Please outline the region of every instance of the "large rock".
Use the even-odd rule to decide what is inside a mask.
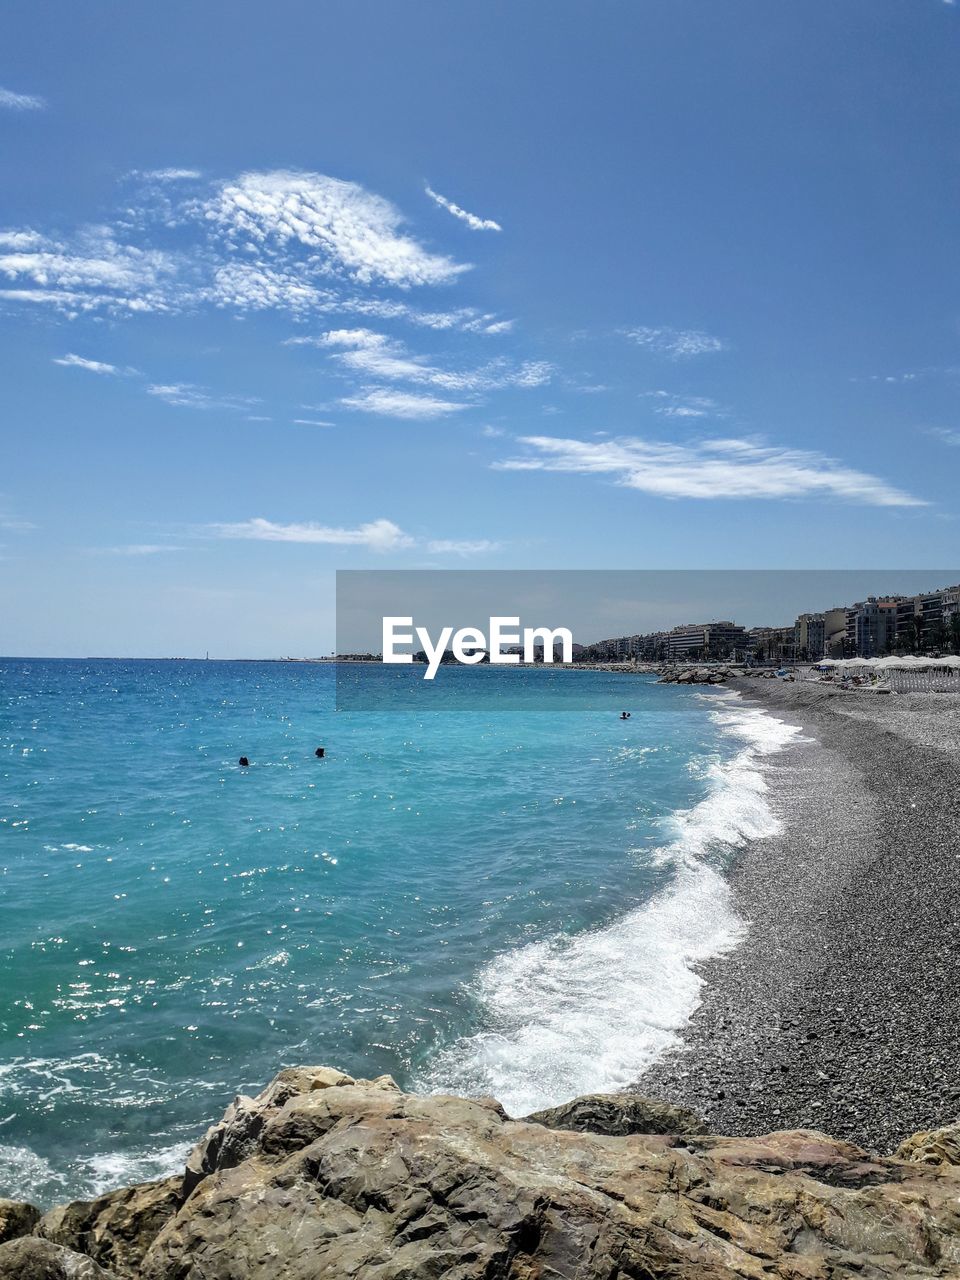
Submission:
[[[32,1237],[27,1237],[0,1245],[0,1280],[111,1280],[109,1273],[105,1271],[91,1259],[52,1242]]]
[[[310,1068],[282,1075],[259,1099],[244,1099],[198,1148],[192,1193],[145,1253],[141,1280],[642,1280],[842,1280],[960,1276],[960,1169],[948,1160],[878,1159],[813,1131],[778,1133],[755,1139],[731,1139],[688,1132],[618,1136],[508,1119],[495,1101],[403,1095],[389,1079],[368,1082]],[[629,1125],[624,1100],[591,1098],[557,1110],[578,1121]],[[953,1149],[927,1134],[925,1152]]]
[[[0,1244],[30,1234],[40,1219],[40,1212],[33,1204],[0,1198]]]
[[[595,1095],[586,1095],[564,1104],[528,1115],[526,1121],[557,1129],[565,1129],[614,1136],[625,1136],[633,1134],[705,1134],[706,1126],[694,1112],[682,1107],[637,1095]]]
[[[921,1132],[913,1135],[902,1143],[895,1154],[898,1159],[935,1165],[948,1164],[960,1167],[960,1123],[955,1123],[937,1130]]]
[[[184,1199],[204,1177],[215,1170],[235,1166],[255,1150],[257,1140],[267,1120],[277,1113],[291,1097],[316,1090],[343,1084],[354,1084],[353,1079],[336,1070],[322,1067],[286,1068],[255,1098],[238,1094],[220,1122],[210,1127],[188,1157],[182,1187]]]
[[[45,1239],[89,1256],[103,1266],[122,1276],[136,1276],[144,1255],[160,1230],[180,1207],[182,1178],[174,1177],[160,1181],[137,1185],[109,1193],[92,1201],[77,1201],[51,1210],[41,1218],[35,1233]]]

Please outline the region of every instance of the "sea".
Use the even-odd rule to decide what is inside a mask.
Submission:
[[[741,845],[776,832],[767,765],[799,732],[725,689],[656,684],[655,677],[605,672],[477,667],[444,669],[425,710],[337,711],[332,663],[0,659],[0,1195],[47,1205],[174,1172],[197,1137],[238,1092],[256,1092],[285,1064],[326,1064],[363,1078],[390,1073],[404,1089],[497,1096],[511,1115],[522,1115],[587,1092],[623,1089],[674,1042],[699,999],[698,962],[735,946],[742,933],[726,877]],[[528,710],[502,694],[548,688],[571,693],[570,709]],[[370,667],[364,679],[388,678],[396,670]]]

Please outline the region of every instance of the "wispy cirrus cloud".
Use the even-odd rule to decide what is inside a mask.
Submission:
[[[437,205],[468,225],[473,230],[489,230],[498,232],[502,231],[501,225],[492,219],[482,218],[469,212],[426,185],[425,189],[426,193]]]
[[[206,526],[206,531],[215,537],[275,542],[345,546],[363,546],[375,551],[385,552],[414,546],[414,539],[393,522],[384,518],[377,519],[352,528],[323,525],[315,522],[290,523],[284,524],[257,517],[245,521],[234,523],[213,523]]]
[[[312,340],[313,345],[334,350],[334,357],[342,367],[364,378],[375,378],[387,381],[408,381],[456,393],[480,392],[511,387],[539,387],[550,381],[554,369],[549,363],[528,361],[516,366],[503,359],[495,360],[473,370],[448,370],[429,363],[427,357],[410,354],[402,343],[383,334],[364,328],[330,330]]]
[[[405,420],[432,420],[444,417],[470,407],[467,403],[448,400],[430,395],[418,394],[391,388],[373,387],[364,389],[353,395],[341,398],[339,402],[346,409]]]
[[[99,553],[129,557],[144,557],[184,551],[184,547],[171,544],[128,544],[96,549]]]
[[[147,394],[160,399],[171,406],[203,410],[221,410],[240,411],[260,402],[257,398],[214,394],[203,388],[181,383],[182,384],[151,384],[146,387]]]
[[[701,355],[715,353],[725,350],[725,345],[722,340],[701,330],[641,326],[622,330],[622,334],[640,346],[672,359],[681,360]]]
[[[439,554],[452,554],[465,558],[494,552],[502,549],[503,544],[497,541],[486,539],[465,540],[447,539],[436,539],[427,541],[427,549],[430,553]]]
[[[362,547],[375,552],[383,553],[422,548],[433,554],[449,554],[464,558],[496,551],[503,545],[490,539],[422,539],[412,536],[391,520],[381,518],[353,527],[331,526],[316,522],[280,523],[259,517],[235,523],[211,523],[200,531],[215,538],[250,540],[282,543]]]
[[[169,167],[143,171],[135,170],[130,177],[138,177],[150,181],[154,181],[163,183],[172,182],[193,181],[201,179],[203,175],[199,170],[191,168],[175,167]]]
[[[659,415],[676,418],[697,418],[721,416],[725,411],[716,401],[708,397],[677,394],[661,389],[642,393],[642,397],[653,401],[653,410]]]
[[[923,428],[924,433],[950,446],[960,447],[960,429],[937,427]]]
[[[325,428],[330,428],[336,425],[333,421],[301,418],[296,418],[292,420],[294,425],[302,425]]]
[[[242,173],[237,179],[221,184],[210,198],[195,203],[193,213],[235,247],[255,246],[282,252],[294,245],[318,256],[322,267],[364,283],[381,281],[402,287],[450,283],[470,267],[430,252],[402,230],[404,219],[394,204],[356,184],[314,172],[278,170]]]
[[[40,96],[16,92],[5,88],[0,87],[0,108],[19,111],[42,110],[46,105],[45,100]]]
[[[768,445],[748,439],[713,439],[685,445],[631,437],[596,442],[530,435],[519,439],[529,453],[492,464],[498,469],[517,471],[545,471],[609,477],[618,485],[666,498],[711,499],[767,499],[832,498],[885,507],[927,505],[920,500],[870,474],[849,468],[834,459],[815,452]]]
[[[124,369],[110,363],[82,357],[73,353],[69,353],[62,357],[54,357],[52,362],[60,366],[71,368],[76,368],[101,375],[122,376],[133,372],[132,370]]]
[[[403,320],[415,326],[438,331],[454,331],[490,335],[503,335],[513,330],[515,323],[514,319],[500,319],[493,313],[484,313],[473,307],[461,307],[443,311],[421,309],[399,300],[374,297],[345,296],[336,297],[326,306],[317,309],[360,315],[381,320]]]
[[[17,518],[0,511],[0,529],[10,532],[30,532],[35,530],[39,527],[35,523]]]

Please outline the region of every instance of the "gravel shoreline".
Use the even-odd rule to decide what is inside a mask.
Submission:
[[[960,698],[950,694],[902,694],[885,697],[812,685],[738,680],[731,687],[785,721],[802,726],[808,740],[773,757],[768,776],[771,803],[784,824],[780,834],[746,848],[730,875],[738,910],[750,928],[737,950],[703,965],[704,995],[676,1050],[650,1068],[636,1084],[639,1091],[686,1105],[702,1113],[713,1131],[746,1136],[795,1127],[818,1129],[878,1152],[892,1151],[907,1135],[960,1117]]]

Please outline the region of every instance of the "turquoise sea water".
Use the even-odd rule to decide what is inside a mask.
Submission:
[[[390,1071],[403,1086],[497,1094],[514,1114],[586,1091],[627,1084],[668,1043],[697,1000],[692,961],[730,945],[738,933],[722,874],[736,844],[772,829],[761,765],[791,732],[728,694],[704,693],[635,676],[471,668],[444,674],[436,713],[337,713],[330,666],[271,663],[7,660],[0,669],[0,1194],[49,1202],[168,1172],[237,1090],[256,1090],[284,1063],[325,1063],[368,1076]],[[476,710],[479,692],[559,678],[603,709],[549,714]]]

